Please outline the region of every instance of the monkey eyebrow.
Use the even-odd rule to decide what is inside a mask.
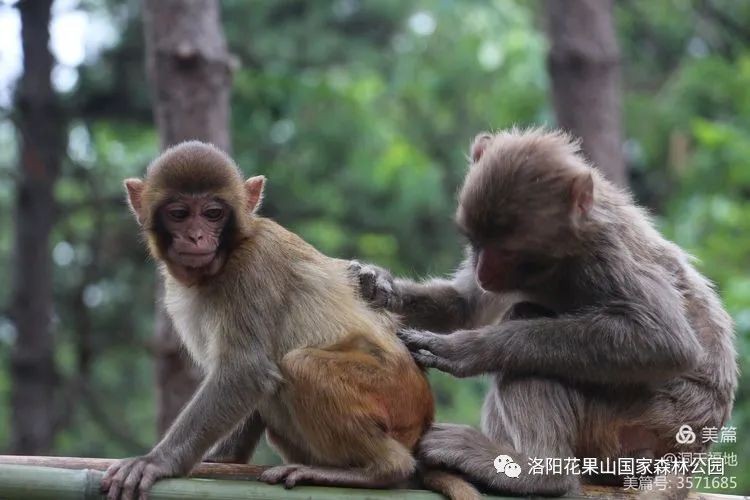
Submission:
[[[221,201],[220,197],[210,192],[199,192],[197,193],[189,193],[188,196],[192,198],[206,198],[212,201]]]
[[[206,198],[208,202],[215,202],[224,205],[228,205],[228,203],[221,197],[208,192],[202,193],[193,193],[189,195],[192,198]]]
[[[165,206],[171,203],[185,202],[186,199],[196,199],[204,197],[208,198],[208,201],[218,203],[226,207],[228,204],[224,199],[220,197],[207,192],[198,192],[200,193],[173,194],[165,198],[163,204],[160,206]]]
[[[175,203],[184,202],[185,196],[176,194],[171,194],[164,198],[164,199],[160,206],[163,207],[172,203]]]

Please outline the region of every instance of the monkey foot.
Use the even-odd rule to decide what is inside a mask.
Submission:
[[[420,462],[434,468],[446,468],[455,469],[470,473],[471,465],[466,461],[465,456],[480,457],[485,457],[489,464],[498,453],[497,447],[485,436],[478,429],[465,425],[437,423],[433,425],[423,437],[420,443],[418,454]]]
[[[282,482],[285,488],[292,488],[298,484],[303,482],[309,484],[330,484],[334,478],[330,477],[330,470],[297,464],[289,464],[274,467],[264,472],[258,479],[269,484],[278,484]]]
[[[300,483],[311,484],[326,485],[372,487],[377,487],[381,483],[373,478],[363,477],[360,473],[349,470],[343,470],[294,464],[272,467],[259,476],[259,480],[271,484],[277,484],[283,482],[284,487],[288,489],[293,487]]]
[[[288,464],[273,467],[263,472],[259,477],[259,481],[269,484],[277,484],[283,481],[292,473],[306,466],[298,464]]]

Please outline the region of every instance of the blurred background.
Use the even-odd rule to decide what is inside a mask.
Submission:
[[[662,232],[699,258],[698,267],[715,282],[736,323],[741,367],[748,366],[750,315],[750,2],[726,0],[579,0],[571,1],[455,0],[211,1],[1,0],[0,5],[0,284],[0,444],[0,452],[110,457],[144,453],[193,389],[196,376],[180,351],[158,304],[155,274],[123,199],[122,178],[140,175],[162,146],[189,138],[209,140],[229,149],[247,175],[262,173],[269,177],[264,211],[330,255],[374,262],[410,277],[448,274],[461,259],[461,242],[452,223],[456,188],[465,174],[468,146],[476,132],[519,125],[561,125],[583,137],[584,150],[614,182],[631,188],[640,202],[651,209]],[[477,424],[485,380],[458,380],[432,372],[441,420]],[[750,384],[743,374],[733,418],[738,442],[718,448],[736,455],[738,465],[727,472],[738,479],[737,493],[750,493]],[[258,463],[278,461],[265,446],[256,453]]]

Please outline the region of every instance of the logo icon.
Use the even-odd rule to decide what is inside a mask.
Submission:
[[[493,464],[498,474],[502,472],[507,476],[512,478],[516,478],[520,476],[521,472],[521,468],[519,464],[515,463],[510,456],[506,455],[498,455],[494,460]]]
[[[692,429],[691,426],[686,424],[681,426],[678,431],[675,437],[677,443],[682,444],[693,444],[696,440],[696,435]]]

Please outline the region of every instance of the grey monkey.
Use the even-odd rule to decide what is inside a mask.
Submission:
[[[579,487],[582,475],[528,474],[530,458],[605,457],[659,457],[667,453],[706,451],[707,443],[678,443],[674,437],[683,424],[695,430],[722,426],[730,416],[738,377],[733,324],[710,283],[695,269],[688,254],[659,234],[643,210],[634,204],[629,194],[611,184],[582,158],[578,143],[562,132],[515,130],[478,135],[471,146],[469,170],[460,193],[456,217],[457,225],[468,241],[465,260],[451,278],[418,282],[393,278],[386,270],[354,261],[350,267],[359,277],[361,292],[373,307],[383,307],[400,314],[406,327],[399,335],[419,363],[461,377],[490,374],[494,377],[482,409],[481,431],[464,425],[435,424],[422,439],[418,456],[426,465],[458,470],[479,486],[513,493],[558,495]],[[518,479],[495,472],[493,459],[503,453],[523,467]],[[606,477],[590,477],[591,481],[606,481]]]

